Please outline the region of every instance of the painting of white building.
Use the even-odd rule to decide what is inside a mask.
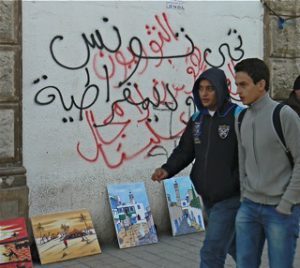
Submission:
[[[110,204],[119,246],[120,248],[124,248],[137,246],[154,243],[158,242],[157,234],[149,204],[144,183],[129,183],[125,184],[107,185]]]
[[[168,206],[170,218],[172,229],[172,235],[175,236],[190,233],[204,231],[205,229],[202,211],[202,204],[201,199],[198,194],[197,194],[189,177],[188,176],[184,177],[176,177],[164,180],[164,185]]]

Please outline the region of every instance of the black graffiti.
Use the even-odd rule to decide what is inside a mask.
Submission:
[[[147,153],[147,157],[151,157],[164,156],[168,159],[168,151],[164,146],[160,145],[154,145]],[[173,128],[173,121],[174,123],[173,117],[174,111],[168,111],[170,112],[169,125],[169,134],[168,139],[174,139],[174,149],[177,145],[176,141],[178,138],[178,136],[173,134],[172,130]],[[196,112],[196,107],[193,100],[192,96],[188,96],[185,101],[185,103],[188,108],[188,116],[186,117],[190,118],[192,114]],[[154,115],[154,119],[156,123],[157,122],[159,121],[158,115]],[[149,117],[148,120],[149,122],[153,122],[152,121]],[[188,123],[186,122],[182,122],[186,124]],[[163,109],[158,109],[161,110]]]
[[[76,102],[74,95],[70,95],[70,100],[68,103],[63,96],[62,91],[57,87],[53,85],[43,87],[36,93],[34,98],[34,102],[39,105],[49,105],[53,103],[58,98],[60,102],[65,111],[70,111],[74,108],[79,109],[79,120],[82,121],[83,119],[83,111],[93,106],[97,102],[100,92],[100,88],[95,84],[90,84],[90,77],[89,72],[87,68],[85,68],[86,74],[86,81],[85,88],[79,102]],[[137,102],[133,101],[133,97],[131,89],[128,87],[124,87],[122,94],[122,98],[112,102],[111,107],[111,111],[112,115],[109,121],[102,124],[94,124],[94,127],[101,127],[109,125],[114,119],[114,107],[118,104],[124,102],[128,103],[128,104],[141,107],[144,110],[148,110],[150,106],[154,108],[157,108],[162,105],[161,102],[161,98],[158,89],[155,87],[153,87],[153,93],[157,98],[156,103],[147,97],[141,101]],[[170,97],[172,101],[163,103],[167,110],[176,111],[178,107],[178,103],[173,93],[170,89],[168,82],[166,85],[166,90]],[[110,91],[109,80],[107,72],[107,67],[103,66],[107,76],[106,79],[107,83],[106,94],[106,103],[110,102]],[[72,117],[67,118],[65,117],[61,120],[65,123],[75,121]],[[86,102],[87,96],[89,96],[89,100],[90,101]],[[155,121],[158,121],[158,117],[156,115]],[[131,83],[127,83],[127,86],[131,86]],[[136,83],[134,87],[138,87]],[[186,100],[186,104],[191,105],[191,103],[188,104]],[[188,97],[187,100],[192,98]]]
[[[168,157],[168,153],[167,149],[164,146],[160,145],[156,145],[152,147],[147,153],[147,157],[153,157],[162,156],[166,156],[166,160]]]
[[[130,51],[134,54],[135,53],[135,55],[138,59],[137,63],[135,67],[131,73],[131,74],[128,75],[127,79],[124,80],[119,83],[119,87],[120,87],[125,84],[125,83],[131,79],[131,78],[135,73],[139,66],[140,60],[141,62],[142,52],[142,43],[139,38],[135,37],[130,38],[129,47]],[[137,41],[139,50],[139,53],[137,54],[134,52],[133,45],[133,41]]]
[[[189,119],[194,112],[196,112],[196,108],[194,104],[193,99],[191,96],[188,96],[185,101],[185,103],[188,108],[188,117]],[[172,133],[172,129],[173,129],[172,123],[174,122],[173,118],[173,114],[174,110],[171,113],[169,127],[169,137],[172,138],[172,139],[178,137]],[[191,108],[193,108],[193,112],[191,110]],[[186,122],[182,122],[186,124],[188,123]]]
[[[238,57],[234,57],[232,54],[230,45],[227,43],[223,43],[219,46],[218,51],[222,59],[220,64],[214,64],[208,61],[208,57],[212,52],[213,51],[209,48],[206,48],[204,51],[204,59],[205,61],[209,66],[219,68],[223,66],[225,62],[225,56],[222,50],[222,49],[224,46],[227,50],[227,52],[231,60],[236,61],[238,61],[243,58],[244,54],[244,50],[242,49],[243,43],[242,37],[238,34],[237,37],[238,41],[238,45],[232,49],[236,52],[239,52],[240,55]],[[234,28],[233,31],[230,29],[227,34],[229,37],[232,33],[237,34],[237,32]]]
[[[96,48],[100,50],[105,50],[111,53],[116,53],[122,47],[122,38],[119,29],[115,26],[112,27],[117,40],[114,46],[108,46],[104,40],[101,33],[98,29],[93,33],[88,36],[85,32],[81,34],[86,53],[83,62],[77,66],[71,66],[58,59],[56,51],[59,42],[64,41],[64,36],[58,35],[53,38],[50,43],[50,53],[53,59],[60,67],[71,70],[77,70],[85,67],[87,74],[87,81],[85,85],[86,89],[81,99],[81,103],[76,103],[73,94],[70,98],[71,102],[67,105],[58,87],[52,86],[45,87],[38,91],[35,97],[35,102],[40,105],[47,105],[55,101],[57,95],[59,97],[63,107],[66,111],[70,111],[74,107],[80,110],[79,119],[83,119],[82,115],[84,110],[92,106],[97,100],[100,90],[98,86],[94,84],[90,85],[90,77],[86,65],[89,63],[91,55],[91,50]],[[129,41],[128,48],[132,55],[138,59],[134,67],[124,80],[119,82],[118,86],[121,87],[129,81],[136,72],[140,64],[141,60],[155,60],[160,59],[183,58],[193,54],[195,49],[192,39],[186,34],[184,36],[188,41],[191,48],[187,50],[189,53],[163,56],[164,55],[159,56],[143,55],[143,44],[140,38],[136,36],[132,36]],[[150,103],[153,107],[157,107],[160,103],[160,100],[156,103],[147,98],[141,102],[135,103],[130,100],[132,94],[129,88],[125,88],[123,91],[123,98],[115,101],[111,104],[113,117],[109,123],[113,121],[114,116],[113,107],[117,104],[125,101],[132,105],[137,105],[142,107],[142,109],[148,109]],[[108,69],[106,65],[103,65],[103,69],[106,77],[106,102],[110,102],[110,81],[108,73]],[[178,106],[176,99],[167,86],[167,90],[173,100],[173,108],[169,103],[165,103],[166,107],[171,110],[176,110]],[[90,89],[95,88],[95,95],[91,103],[85,104],[85,96]],[[42,93],[51,90],[55,90],[56,94],[49,94],[45,100],[41,100]],[[103,22],[105,23],[109,22],[108,18],[102,18]],[[159,96],[158,90],[154,89],[154,92]],[[69,120],[63,117],[63,122],[67,122]],[[181,32],[184,33],[184,28],[180,28]],[[103,125],[95,125],[98,127],[106,125],[106,124]],[[176,37],[178,37],[179,33],[176,33]]]
[[[74,122],[74,120],[70,115],[68,119],[64,117],[63,120],[62,118],[63,123],[67,123],[69,121],[70,122]]]
[[[141,59],[155,60],[160,59],[162,59],[183,58],[193,54],[195,49],[194,43],[193,42],[191,38],[186,34],[185,37],[187,38],[191,45],[191,51],[185,54],[174,55],[162,56],[143,56],[143,50],[142,52],[143,46],[142,42],[138,37],[134,36],[132,37],[129,42],[129,49],[134,56],[138,58],[137,64],[127,79],[124,80],[119,83],[119,87],[120,87],[128,81],[129,81],[136,71],[138,69]],[[138,45],[138,51],[135,51],[133,44],[135,40],[136,41]],[[185,29],[181,29],[182,32]],[[178,36],[178,33],[175,35]]]
[[[142,53],[138,53],[138,55],[134,50],[132,46],[132,41],[135,40],[139,42],[140,44],[140,48],[142,48],[142,43],[140,39],[136,37],[132,37],[130,40],[129,45],[130,49],[134,56],[138,57],[140,59],[167,59],[182,58],[187,57],[193,54],[195,49],[195,47],[194,43],[190,37],[186,34],[185,33],[185,37],[190,43],[191,47],[191,51],[187,53],[183,54],[174,55],[160,56],[143,56]],[[185,29],[181,28],[181,31],[184,32],[184,30]],[[177,38],[179,35],[177,32],[176,34]]]
[[[129,49],[134,56],[138,58],[137,64],[129,76],[125,80],[120,82],[119,84],[119,88],[120,87],[130,80],[130,79],[134,74],[138,68],[140,63],[141,59],[155,60],[160,59],[166,59],[179,58],[183,58],[193,54],[195,49],[194,43],[193,42],[191,38],[187,35],[184,36],[189,40],[189,41],[191,45],[191,50],[189,53],[177,55],[159,56],[143,56],[143,52],[142,50],[143,46],[141,40],[137,37],[135,36],[130,39],[129,44]],[[135,51],[134,47],[133,46],[134,41],[136,41],[138,45],[138,51]]]
[[[86,74],[86,78],[85,89],[79,101],[75,101],[74,95],[69,96],[70,100],[66,101],[63,96],[60,89],[53,85],[41,88],[36,94],[34,100],[38,105],[48,105],[59,99],[62,106],[65,111],[69,111],[75,108],[79,110],[79,120],[83,120],[83,111],[91,107],[97,102],[100,92],[99,86],[95,84],[91,84],[89,72],[86,66],[89,63],[91,55],[91,50],[96,48],[100,50],[105,50],[110,53],[115,53],[119,51],[122,45],[122,38],[119,29],[114,25],[112,29],[115,35],[115,40],[114,45],[110,45],[104,40],[100,30],[96,30],[88,36],[86,33],[82,33],[81,35],[86,54],[82,63],[77,66],[70,66],[58,59],[57,55],[58,43],[64,40],[63,35],[58,35],[53,38],[50,43],[50,52],[53,59],[60,67],[70,70],[77,70],[85,68]],[[177,101],[174,95],[169,88],[169,84],[166,84],[166,90],[173,101],[161,103],[161,99],[158,91],[154,86],[153,92],[156,97],[156,101],[152,101],[150,98],[146,98],[139,102],[134,102],[131,90],[128,86],[123,89],[121,98],[111,103],[111,115],[108,122],[106,121],[102,124],[94,124],[94,127],[100,127],[105,126],[113,122],[115,115],[115,110],[116,105],[123,102],[140,107],[144,110],[148,110],[150,106],[155,109],[162,105],[170,111],[176,111],[178,107]],[[164,55],[156,56],[145,54],[143,44],[140,38],[136,36],[131,37],[128,44],[128,49],[132,55],[137,59],[134,67],[124,80],[119,82],[118,86],[120,88],[130,81],[140,65],[141,60],[153,60],[162,59],[183,58],[194,54],[195,46],[193,40],[186,34],[184,34],[184,28],[180,29],[189,44],[190,49],[187,49],[187,53],[170,55]],[[244,56],[243,41],[240,35],[238,35],[236,30],[229,30],[227,34],[229,37],[233,32],[237,37],[238,45],[232,48],[228,43],[223,43],[219,46],[218,50],[222,60],[220,64],[212,63],[208,61],[208,57],[213,51],[209,48],[204,50],[204,59],[207,64],[213,67],[220,67],[224,65],[225,59],[223,48],[226,48],[229,56],[231,60],[238,61]],[[102,66],[105,74],[106,86],[106,97],[105,102],[108,103],[111,101],[110,94],[110,81],[108,67],[105,65]],[[185,104],[189,106],[189,116],[195,108],[192,97],[188,97]],[[73,122],[73,117],[63,117],[62,122]],[[108,18],[102,18],[104,23],[109,22]],[[32,83],[37,84],[41,79],[37,79]],[[239,53],[238,57],[234,57],[232,53]],[[41,78],[48,79],[45,75]],[[176,32],[176,38],[180,35]],[[158,116],[154,121],[158,121]],[[148,117],[147,121],[152,121]],[[159,46],[162,50],[163,45]]]
[[[185,103],[189,108],[188,112],[189,111],[188,115],[189,119],[196,111],[197,110],[195,105],[194,100],[192,96],[188,96],[185,101]]]
[[[122,92],[123,98],[112,102],[111,107],[111,112],[112,116],[111,116],[109,121],[102,124],[94,124],[94,127],[103,127],[108,125],[112,123],[114,119],[115,115],[114,108],[117,104],[124,102],[126,102],[130,104],[130,105],[139,106],[144,110],[148,110],[150,105],[155,108],[156,107],[158,107],[163,104],[161,104],[161,100],[160,95],[155,86],[153,90],[157,97],[158,97],[156,103],[151,100],[150,98],[146,98],[140,102],[136,102],[132,101],[132,96],[131,89],[127,87],[125,87]],[[163,103],[170,111],[174,111],[178,109],[178,104],[176,99],[174,95],[169,88],[169,84],[166,84],[166,89],[173,101],[170,103],[174,103],[174,107],[173,107],[167,102]],[[134,86],[137,87],[136,83]]]
[[[36,94],[34,98],[35,103],[39,105],[48,105],[54,102],[58,96],[63,108],[65,111],[69,111],[74,107],[76,107],[79,111],[79,121],[83,120],[83,115],[82,115],[84,110],[89,108],[94,105],[98,98],[100,90],[98,86],[95,84],[87,84],[79,102],[79,103],[76,102],[74,96],[72,95],[70,96],[70,100],[69,104],[66,103],[60,89],[58,87],[54,86],[47,86],[40,89]],[[88,92],[93,97],[89,96],[92,100],[87,103],[86,104],[86,99],[88,95]],[[89,76],[88,69],[86,69],[87,77],[88,82],[89,80]],[[45,95],[46,93],[46,97],[44,100],[42,97],[44,92]],[[52,94],[51,91],[55,91]],[[63,122],[67,122],[64,119]]]
[[[99,30],[95,30],[95,35],[94,33],[90,34],[90,38],[91,40],[90,41],[85,33],[81,34],[86,50],[86,57],[84,62],[78,66],[69,66],[65,64],[63,64],[60,60],[59,61],[55,55],[54,50],[54,44],[58,42],[56,41],[61,41],[65,38],[61,35],[58,35],[53,38],[50,43],[50,52],[53,59],[58,65],[64,68],[72,70],[75,70],[83,68],[87,65],[90,59],[90,48],[96,48],[96,47],[101,50],[105,49],[108,51],[113,53],[118,51],[120,48],[122,44],[121,36],[119,30],[116,26],[111,27],[115,31],[117,40],[117,44],[115,48],[109,48],[104,42],[101,34]],[[109,20],[106,18],[101,19],[106,23]]]
[[[159,121],[159,117],[156,115],[154,115],[154,122],[158,122]],[[147,118],[147,119],[148,122],[152,122],[152,119],[151,118]]]
[[[94,33],[90,34],[90,41],[86,34],[82,33],[83,42],[86,52],[85,61],[84,59],[83,63],[77,66],[70,66],[64,63],[57,58],[54,47],[60,41],[64,41],[64,36],[58,35],[53,38],[50,43],[50,53],[53,59],[57,64],[63,68],[71,70],[77,70],[86,67],[90,59],[91,55],[90,49],[97,48],[101,50],[105,50],[111,53],[116,53],[121,48],[122,44],[122,40],[121,35],[119,29],[115,26],[112,27],[116,35],[117,43],[114,48],[111,48],[106,45],[98,28]],[[190,37],[185,33],[185,38],[189,41],[191,48],[188,53],[163,56],[144,56],[142,51],[143,45],[141,39],[135,36],[131,37],[128,46],[133,56],[137,57],[138,61],[134,69],[129,77],[124,81],[120,82],[119,87],[125,84],[132,76],[138,68],[141,59],[146,59],[151,60],[162,59],[183,58],[193,54],[195,49],[194,43]],[[138,45],[138,51],[135,50],[133,44],[135,41]],[[108,19],[106,18],[102,20],[107,23]],[[183,28],[181,28],[181,32],[185,32]],[[180,36],[177,32],[176,37]]]
[[[34,80],[33,83],[34,84],[36,84],[40,82],[40,78],[38,78]],[[41,78],[45,80],[48,78],[47,75],[43,75]]]

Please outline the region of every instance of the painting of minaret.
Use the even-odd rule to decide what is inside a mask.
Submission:
[[[201,199],[198,194],[197,194],[189,177],[187,176],[185,177],[175,177],[165,180],[164,181],[164,185],[169,212],[172,230],[172,235],[174,236],[197,232],[204,231],[205,228],[202,211],[203,206],[202,205]]]
[[[149,204],[144,183],[131,183],[108,185],[107,187],[111,209],[119,246],[121,248],[125,248],[144,245],[158,242],[157,234]]]

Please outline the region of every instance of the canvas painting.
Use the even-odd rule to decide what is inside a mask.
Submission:
[[[87,210],[83,209],[83,210],[64,212],[31,217],[31,219],[33,232],[39,255],[42,264],[58,262],[81,257],[101,253],[101,249],[97,237],[92,221],[91,215]]]
[[[172,230],[172,235],[174,236],[203,231],[205,230],[204,219],[203,221],[202,204],[201,199],[196,192],[192,183],[189,176],[184,177],[174,177],[163,181],[167,200]]]
[[[29,268],[33,267],[31,258],[30,245],[27,232],[25,220],[24,218],[17,218],[13,219],[5,220],[0,221],[0,268]]]
[[[134,183],[111,185],[107,186],[112,213],[114,223],[118,241],[120,248],[125,248],[144,245],[158,242],[158,238],[151,211],[144,183]]]

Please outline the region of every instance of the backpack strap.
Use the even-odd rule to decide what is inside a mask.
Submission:
[[[238,105],[237,105],[234,110],[234,117],[237,117],[239,115],[241,111],[245,109],[245,108]]]
[[[281,103],[279,103],[275,108],[273,112],[273,116],[272,118],[274,127],[277,134],[279,138],[283,145],[284,145],[286,154],[292,167],[294,166],[294,163],[293,158],[290,151],[289,150],[286,145],[286,142],[283,133],[280,117],[280,112],[283,106],[285,106],[285,104]]]
[[[196,121],[197,119],[198,118],[199,118],[200,113],[201,115],[200,111],[196,111],[192,116],[192,121]]]
[[[277,134],[279,137],[281,141],[285,148],[286,146],[286,144],[281,124],[280,115],[280,111],[284,105],[283,103],[279,103],[275,108],[273,112],[273,116],[272,121],[273,119],[273,124]]]
[[[291,153],[287,147],[283,133],[280,117],[280,111],[285,104],[281,103],[280,103],[274,108],[272,119],[275,130],[279,138],[285,149],[285,151],[292,168],[294,165],[294,161]],[[240,132],[242,121],[247,110],[247,108],[240,111],[240,113],[238,115],[238,130],[240,134]]]

